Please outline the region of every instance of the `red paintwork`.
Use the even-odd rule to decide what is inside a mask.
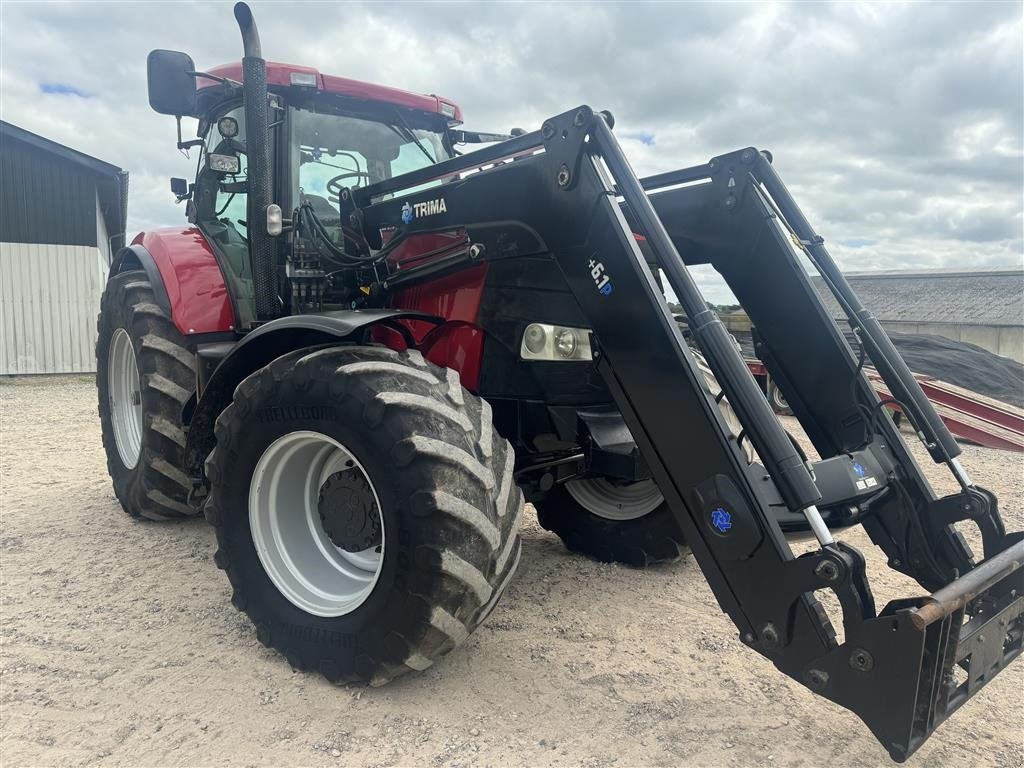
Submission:
[[[484,331],[474,324],[455,321],[438,326],[424,336],[419,346],[425,358],[437,365],[459,371],[462,385],[472,392],[478,391],[483,349]]]
[[[385,86],[372,84],[332,75],[324,75],[314,68],[267,61],[267,85],[291,87],[291,73],[296,72],[312,74],[316,77],[317,87],[319,91],[372,101],[377,101],[440,115],[442,102],[454,108],[454,117],[449,119],[458,123],[462,122],[461,108],[451,100],[433,95],[423,95]],[[234,62],[206,70],[211,74],[237,81],[242,81],[241,63]],[[204,88],[218,85],[215,81],[197,78],[197,87]]]
[[[451,232],[429,233],[414,235],[400,243],[388,254],[387,261],[390,272],[398,271],[416,266],[427,261],[424,256],[443,248],[452,247],[468,239],[465,230],[459,229]],[[383,244],[387,245],[395,234],[395,230],[381,230]]]
[[[476,391],[479,381],[484,339],[484,332],[476,326],[488,268],[484,263],[396,293],[389,302],[390,307],[419,311],[443,317],[447,322],[440,326],[422,321],[399,321],[411,330],[419,348],[427,359],[438,365],[459,371],[463,385],[471,391]],[[465,240],[465,231],[458,230],[450,233],[433,233],[412,236],[387,256],[392,271],[422,263],[419,256]],[[399,351],[407,346],[400,334],[388,328],[377,327],[373,329],[373,339]]]
[[[986,447],[1019,452],[1024,452],[1024,411],[1015,407],[921,374],[913,374],[948,430],[955,436]],[[869,380],[880,398],[892,398],[891,394],[877,371],[870,367],[865,370]],[[746,363],[752,375],[758,378],[767,376],[766,368],[759,360],[747,359]],[[895,410],[903,410],[898,404],[890,403],[889,407]]]
[[[173,324],[184,335],[234,330],[235,321],[225,281],[212,250],[202,233],[195,227],[185,228],[166,228],[140,233],[132,242],[143,246],[151,254],[163,280],[171,307]]]
[[[921,374],[914,374],[915,378],[949,431],[955,436],[988,447],[1024,453],[1024,411],[1013,406]],[[878,394],[885,399],[892,397],[877,371],[869,367],[866,372]],[[894,404],[895,409],[902,410],[898,405]]]

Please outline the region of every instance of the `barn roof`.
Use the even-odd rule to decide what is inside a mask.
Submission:
[[[26,147],[33,151],[51,157],[54,161],[72,166],[79,169],[95,180],[95,186],[107,231],[111,237],[114,250],[123,245],[127,221],[128,172],[116,166],[4,121],[0,120],[0,141],[8,157],[12,154],[9,150],[15,147]],[[4,212],[11,219],[11,212],[5,208]],[[10,200],[12,204],[24,201]],[[9,219],[7,229],[12,226]],[[20,197],[11,193],[12,198]]]
[[[1021,326],[1024,322],[1024,266],[970,269],[941,269],[912,271],[896,270],[869,272],[848,272],[843,274],[862,302],[880,322],[943,323],[974,325]],[[820,276],[812,276],[812,281],[835,319],[844,316]]]

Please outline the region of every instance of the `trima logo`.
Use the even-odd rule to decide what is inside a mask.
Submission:
[[[444,198],[435,199],[411,204],[408,202],[404,203],[401,210],[401,216],[402,220],[405,224],[409,224],[416,218],[435,215],[448,212]]]
[[[711,525],[723,534],[727,533],[732,527],[731,514],[723,507],[719,507],[711,511]]]
[[[417,217],[429,216],[447,212],[446,204],[444,198],[439,198],[432,200],[416,203],[414,205],[415,213]]]
[[[607,296],[613,292],[613,284],[610,278],[606,273],[604,265],[591,259],[588,264],[591,270],[591,274],[594,281],[595,285],[601,294]]]

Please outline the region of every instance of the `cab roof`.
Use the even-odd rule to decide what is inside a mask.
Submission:
[[[267,81],[269,86],[290,87],[315,87],[318,91],[370,101],[382,102],[418,111],[446,116],[451,123],[462,124],[461,108],[451,100],[434,95],[419,94],[381,85],[372,84],[337,76],[322,74],[314,68],[277,62],[267,61]],[[240,62],[232,62],[206,70],[209,74],[241,82],[242,78],[242,66]],[[218,82],[199,77],[196,86],[201,89],[216,86]]]

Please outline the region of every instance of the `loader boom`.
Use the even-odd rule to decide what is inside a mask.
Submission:
[[[738,628],[741,640],[792,678],[859,715],[895,760],[906,760],[939,723],[1021,652],[1024,544],[1019,533],[1005,534],[993,494],[973,484],[955,460],[958,448],[880,327],[863,309],[762,152],[750,148],[716,158],[705,165],[644,180],[636,179],[604,116],[584,106],[547,120],[542,130],[353,192],[367,237],[394,227],[396,242],[413,234],[464,228],[471,243],[490,257],[551,254],[588,322],[599,370],[719,602]],[[685,264],[710,263],[723,275],[758,329],[762,358],[823,460],[812,466],[803,460],[773,414],[722,324],[706,305]],[[860,551],[832,539],[818,508],[844,509],[887,554],[890,566],[910,575],[932,594],[893,601],[877,612]],[[937,499],[862,372],[868,356],[911,419],[934,459],[948,464],[962,491]],[[687,315],[692,333],[744,428],[738,439],[731,434],[668,308],[635,236],[643,235]],[[805,254],[836,294],[864,348],[852,350],[826,311],[798,259]],[[821,546],[815,551],[795,558],[774,516],[779,506],[805,515]],[[842,606],[843,644],[813,592],[831,588]],[[978,563],[952,523],[976,523],[984,540],[984,560]],[[740,445],[746,439],[756,448],[758,462],[749,463]],[[449,182],[403,195],[403,191],[440,178]],[[408,221],[407,208],[437,212]],[[968,674],[965,683],[956,682],[957,667]],[[444,205],[415,207],[439,199]]]

